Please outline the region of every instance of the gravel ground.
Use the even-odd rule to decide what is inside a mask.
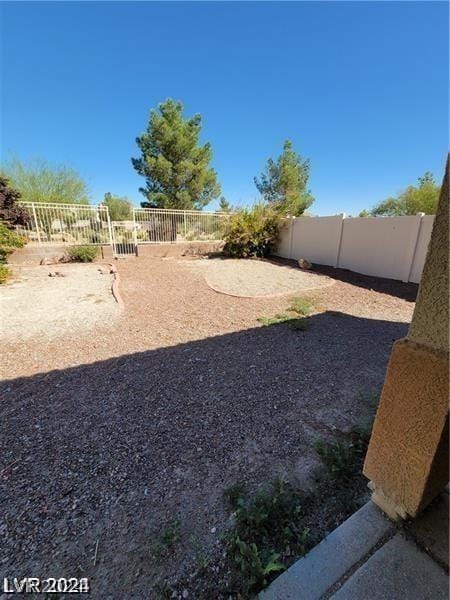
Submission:
[[[320,274],[306,271],[286,265],[275,264],[266,260],[251,260],[215,258],[211,260],[197,260],[185,264],[204,275],[207,284],[215,290],[227,294],[244,297],[259,297],[276,295],[297,294],[325,287],[333,284],[335,280]]]
[[[139,259],[118,262],[125,309],[113,323],[98,323],[86,333],[69,331],[59,339],[28,339],[4,344],[2,365],[5,381],[1,384],[0,493],[2,508],[0,515],[0,577],[41,576],[90,577],[93,598],[159,598],[157,588],[167,582],[175,586],[196,572],[196,547],[208,554],[220,547],[219,537],[230,523],[222,502],[223,489],[243,478],[253,490],[280,472],[304,486],[313,486],[319,470],[313,447],[317,437],[343,433],[365,413],[364,395],[379,392],[393,340],[405,335],[417,287],[329,269],[319,270],[336,280],[333,286],[314,291],[314,303],[322,310],[311,317],[308,331],[293,331],[287,326],[259,327],[256,317],[275,314],[286,307],[286,298],[244,299],[218,294],[209,288],[201,274],[177,260]],[[180,523],[180,537],[170,555],[158,558],[157,549],[163,527],[176,518]]]
[[[31,338],[38,338],[41,344],[49,338],[60,338],[69,332],[88,331],[98,323],[113,321],[119,314],[118,306],[111,293],[112,275],[100,274],[98,264],[59,264],[50,266],[14,267],[15,280],[0,287],[0,313],[2,317],[1,333],[4,341],[27,340]],[[49,277],[49,273],[56,271],[64,276]]]

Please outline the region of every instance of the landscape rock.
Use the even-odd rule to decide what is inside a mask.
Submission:
[[[300,269],[311,270],[312,268],[312,263],[307,260],[308,259],[300,258],[298,261],[298,265]]]

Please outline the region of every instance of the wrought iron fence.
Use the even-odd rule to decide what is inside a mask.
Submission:
[[[62,245],[93,245],[111,244],[111,226],[107,206],[98,206],[71,204],[21,202],[28,214],[28,221],[26,225],[17,227],[18,233],[26,238],[28,244],[45,246]]]
[[[188,210],[134,208],[133,212],[136,225],[138,244],[161,243],[194,242],[215,241],[221,240],[225,232],[230,217],[229,213]]]
[[[25,237],[29,245],[51,246],[62,245],[111,245],[115,256],[127,255],[131,253],[130,247],[140,244],[152,244],[190,242],[208,242],[221,240],[225,234],[230,217],[229,213],[186,210],[154,209],[134,208],[131,221],[111,221],[107,206],[100,205],[94,206],[88,205],[28,202],[21,202],[22,206],[26,209],[29,218],[26,225],[17,227],[17,232]]]

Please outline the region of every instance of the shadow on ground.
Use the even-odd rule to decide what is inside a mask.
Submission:
[[[380,391],[392,342],[406,334],[407,324],[358,318],[339,313],[324,313],[311,317],[308,331],[292,331],[287,324],[258,328],[6,382],[0,389],[2,400],[0,415],[2,423],[0,479],[2,507],[0,527],[2,539],[0,576],[91,577],[92,598],[127,598],[154,598],[153,584],[191,572],[194,553],[191,543],[195,535],[204,549],[210,548],[227,525],[221,494],[226,487],[244,478],[254,489],[281,471],[301,480],[315,459],[313,445],[318,436],[332,436],[335,431],[345,431],[365,413],[364,395]],[[180,521],[180,539],[171,555],[162,562],[154,559],[153,551],[162,527],[175,518]]]
[[[411,282],[407,283],[391,279],[372,276],[357,273],[351,270],[336,268],[329,266],[314,264],[313,269],[310,273],[315,273],[328,276],[333,279],[347,283],[366,289],[400,298],[410,302],[415,302],[419,285]],[[295,269],[298,269],[298,261],[275,257],[270,258],[275,262],[290,266]]]

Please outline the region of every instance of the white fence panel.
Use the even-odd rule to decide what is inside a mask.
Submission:
[[[424,215],[422,218],[413,261],[409,277],[409,281],[419,283],[425,263],[426,256],[434,222],[434,215]]]
[[[339,267],[349,269],[363,274],[400,280],[408,281],[411,266],[420,223],[421,216],[405,216],[401,217],[367,218],[352,218],[344,220],[343,236],[339,263]]]
[[[338,267],[369,275],[419,283],[425,261],[428,244],[430,239],[434,216],[424,216],[420,215],[397,217],[357,218],[345,218],[345,214],[332,217],[302,217],[287,220],[287,224],[282,229],[277,254],[282,257],[294,259],[305,258],[315,263]]]
[[[296,258],[306,258],[311,261],[319,264],[336,266],[338,254],[343,216],[339,215],[337,216],[323,217],[302,217],[294,219],[294,227],[292,245],[292,255]]]

